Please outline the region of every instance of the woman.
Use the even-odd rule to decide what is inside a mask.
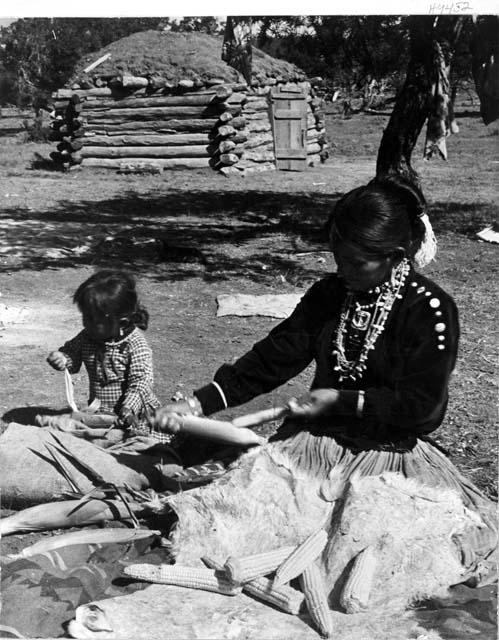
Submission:
[[[464,478],[427,436],[441,424],[447,407],[449,379],[455,364],[459,337],[458,313],[453,299],[437,285],[415,271],[414,265],[423,266],[435,255],[435,242],[420,189],[398,178],[374,181],[347,194],[337,204],[330,221],[330,243],[339,270],[310,287],[292,314],[236,362],[219,367],[212,382],[197,389],[192,396],[156,411],[155,428],[169,432],[179,430],[178,413],[210,414],[246,402],[283,384],[315,361],[316,368],[310,392],[289,403],[289,416],[268,443],[241,456],[221,478],[206,486],[171,498],[170,503],[180,519],[172,537],[178,563],[190,563],[204,555],[219,557],[250,555],[299,543],[321,526],[327,533],[327,544],[317,560],[330,606],[354,612],[368,606],[405,605],[439,593],[450,585],[471,580],[477,584],[493,574],[497,529],[494,505]]]
[[[372,182],[349,193],[338,202],[330,222],[330,243],[338,268],[338,272],[319,281],[307,292],[294,312],[233,365],[224,365],[216,372],[213,382],[196,390],[191,398],[159,409],[155,422],[159,429],[176,429],[173,413],[197,413],[206,415],[247,402],[257,395],[271,391],[299,373],[315,360],[316,370],[310,393],[289,403],[292,425],[287,421],[285,431],[306,429],[322,433],[326,430],[341,442],[359,447],[394,445],[407,449],[414,445],[418,436],[430,433],[441,424],[446,410],[448,381],[456,360],[459,332],[457,309],[451,297],[435,284],[415,271],[413,264],[424,265],[434,250],[430,247],[429,257],[425,252],[432,239],[425,225],[425,200],[419,189],[399,179]]]

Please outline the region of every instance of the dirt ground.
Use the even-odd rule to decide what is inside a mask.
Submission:
[[[262,317],[216,317],[216,296],[229,293],[286,293],[304,289],[334,266],[323,238],[323,226],[335,201],[346,191],[367,181],[374,175],[376,155],[387,116],[359,114],[347,119],[330,114],[327,123],[332,155],[326,164],[303,173],[271,172],[231,180],[210,171],[171,172],[156,176],[123,176],[111,171],[76,170],[66,174],[38,169],[34,153],[47,157],[51,147],[44,144],[20,144],[20,138],[0,138],[0,321],[2,384],[0,391],[0,429],[12,420],[25,421],[42,407],[64,407],[64,377],[45,364],[47,353],[80,331],[80,318],[70,299],[77,286],[97,268],[111,265],[130,269],[137,277],[141,297],[152,318],[146,335],[154,351],[157,395],[165,403],[178,388],[188,391],[210,380],[217,366],[240,355],[279,321]],[[497,218],[497,123],[485,128],[478,117],[477,104],[463,103],[457,113],[462,132],[448,139],[449,161],[421,161],[423,134],[414,155],[414,166],[420,173],[440,246],[439,259],[425,271],[455,297],[461,314],[462,334],[459,363],[452,381],[448,416],[435,437],[450,452],[451,460],[490,496],[497,495],[496,476],[497,446],[495,433],[497,385],[497,284],[498,245],[478,242],[475,233]],[[304,390],[312,379],[310,369],[280,389],[226,414],[233,416],[278,403]],[[75,376],[77,403],[86,404],[87,378],[83,372]]]

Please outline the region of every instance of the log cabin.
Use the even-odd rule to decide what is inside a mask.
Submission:
[[[303,71],[291,63],[274,58],[257,49],[253,49],[252,80],[248,86],[241,74],[221,60],[222,38],[200,33],[145,31],[120,39],[81,60],[68,84],[52,94],[53,104],[52,139],[58,146],[51,154],[52,159],[66,168],[77,166],[115,169],[121,172],[159,171],[189,168],[215,170],[228,175],[241,175],[273,169],[302,171],[325,160],[327,145],[322,101],[316,97],[314,87]]]

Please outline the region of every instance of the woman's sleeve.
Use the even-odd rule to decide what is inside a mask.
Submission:
[[[421,433],[430,432],[438,426],[444,417],[447,404],[449,379],[456,362],[459,337],[459,325],[457,309],[453,300],[448,297],[440,300],[441,305],[438,310],[439,316],[425,298],[419,301],[407,316],[406,325],[403,330],[406,337],[402,345],[402,362],[399,375],[395,373],[393,386],[372,387],[365,390],[364,418],[373,418],[381,423]]]
[[[324,280],[312,287],[304,296],[291,315],[277,326],[262,340],[256,343],[253,348],[232,364],[224,364],[217,370],[213,382],[193,392],[201,403],[205,416],[229,407],[242,404],[261,394],[266,393],[278,387],[295,376],[306,368],[314,358],[316,337],[324,321],[324,310],[326,303],[323,299]]]
[[[83,332],[82,331],[69,341],[68,341],[61,347],[59,349],[65,356],[67,360],[67,368],[69,372],[73,374],[78,372],[80,370],[82,362],[82,354]]]

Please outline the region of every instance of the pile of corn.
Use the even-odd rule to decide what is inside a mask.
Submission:
[[[331,637],[333,630],[332,618],[326,589],[320,569],[315,561],[325,548],[328,538],[325,529],[319,529],[304,540],[298,547],[285,547],[271,551],[244,557],[228,557],[224,564],[206,556],[202,558],[206,568],[183,567],[175,565],[165,565],[135,564],[124,568],[125,574],[136,579],[150,582],[174,585],[217,592],[227,595],[236,595],[242,591],[275,606],[289,614],[298,615],[305,603],[311,618],[321,634],[326,637]],[[367,594],[357,594],[355,585],[359,582],[358,576],[351,576],[346,587],[349,593],[343,592],[343,600],[348,603],[353,597],[365,600]],[[299,576],[301,591],[290,586],[289,582]]]

